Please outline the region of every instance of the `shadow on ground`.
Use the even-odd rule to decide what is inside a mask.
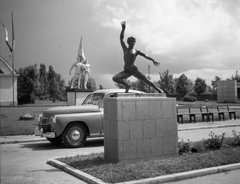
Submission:
[[[20,144],[21,148],[28,148],[34,150],[32,151],[46,150],[63,149],[82,149],[80,148],[67,148],[63,143],[57,144],[53,144],[47,141],[45,141],[43,142],[26,143],[22,143]],[[98,147],[104,146],[104,139],[102,138],[99,139],[87,140],[83,147],[83,148]]]

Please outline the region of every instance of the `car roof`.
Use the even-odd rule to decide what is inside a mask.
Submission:
[[[102,90],[97,90],[92,93],[104,93],[105,95],[111,93],[124,93],[125,91],[125,89],[100,89]],[[135,90],[129,90],[130,93],[146,93],[141,91]]]

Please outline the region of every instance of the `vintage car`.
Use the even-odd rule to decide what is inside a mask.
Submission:
[[[89,137],[103,137],[103,100],[104,98],[113,96],[120,93],[124,93],[125,89],[105,89],[103,90],[98,90],[93,92],[88,95],[80,106],[72,106],[56,107],[48,109],[38,116],[38,124],[35,130],[35,135],[38,136],[45,137],[52,143],[60,143],[62,142],[68,147],[74,148],[83,146],[88,136]],[[129,93],[134,93],[137,95],[144,92],[133,90],[129,90]]]

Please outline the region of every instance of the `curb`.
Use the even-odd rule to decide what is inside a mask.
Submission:
[[[173,182],[199,177],[212,174],[215,174],[228,171],[240,169],[240,163],[236,163],[238,164],[233,164],[208,168],[198,170],[190,171],[168,175],[145,179],[133,181],[124,182],[124,184],[147,184]],[[77,178],[89,183],[94,184],[108,184],[101,180],[88,174],[83,172],[68,165],[59,161],[55,159],[50,159],[47,161],[47,165],[48,164],[59,169],[76,177]]]
[[[236,125],[225,125],[211,126],[205,126],[199,127],[185,128],[179,128],[178,131],[185,131],[189,130],[204,129],[209,129],[220,128],[231,127],[235,127],[240,126],[240,123],[239,125],[235,124]]]
[[[77,178],[82,180],[88,183],[95,184],[108,184],[99,179],[95,177],[83,172],[68,165],[64,163],[59,161],[55,159],[50,159],[47,161],[47,165],[48,164],[61,170],[76,177]]]
[[[33,139],[29,140],[28,139],[22,140],[5,140],[4,142],[4,140],[0,142],[0,144],[10,144],[21,143],[36,142],[47,141],[47,139],[43,138],[42,139],[40,138],[38,139],[31,140]]]

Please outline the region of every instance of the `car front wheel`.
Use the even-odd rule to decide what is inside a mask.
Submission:
[[[83,146],[86,140],[87,136],[87,132],[85,126],[78,123],[74,123],[69,125],[68,125],[66,129],[63,134],[62,138],[63,142],[66,146],[71,148],[75,148]]]

